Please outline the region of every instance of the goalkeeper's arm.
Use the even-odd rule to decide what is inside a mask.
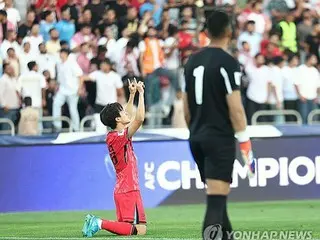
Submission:
[[[247,122],[245,112],[242,103],[240,91],[236,90],[231,93],[232,94],[227,95],[227,103],[229,108],[229,112],[230,118],[232,125],[237,137],[240,144],[240,149],[242,156],[243,160],[248,167],[249,173],[248,171],[249,178],[255,174],[255,161],[253,156],[251,143],[249,135],[246,130],[247,126]]]

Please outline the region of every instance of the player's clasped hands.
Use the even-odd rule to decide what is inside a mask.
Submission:
[[[140,93],[144,93],[144,87],[145,87],[143,82],[141,81],[137,82],[135,77],[133,81],[130,81],[130,79],[128,79],[129,86],[128,84],[130,94],[135,94],[138,89],[139,94]]]

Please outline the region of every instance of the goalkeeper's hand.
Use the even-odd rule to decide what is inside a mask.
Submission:
[[[256,170],[256,160],[254,157],[250,140],[244,142],[240,142],[240,149],[242,156],[242,158],[248,169],[248,176],[249,178],[253,178],[255,176]]]

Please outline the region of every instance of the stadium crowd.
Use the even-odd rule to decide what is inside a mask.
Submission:
[[[90,0],[0,0],[0,60],[2,64],[0,83],[0,118],[8,118],[18,125],[19,133],[27,135],[39,134],[42,128],[52,128],[51,124],[37,124],[44,115],[58,118],[62,115],[70,116],[73,130],[79,131],[80,121],[83,117],[97,113],[108,103],[118,101],[124,104],[128,98],[127,79],[136,79],[145,81],[147,110],[149,114],[145,125],[152,127],[162,126],[185,127],[182,102],[183,78],[183,66],[191,53],[210,44],[205,29],[205,19],[213,8],[221,8],[229,13],[233,20],[233,39],[229,52],[238,59],[243,69],[242,86],[242,95],[249,123],[253,114],[258,110],[275,109],[289,109],[299,111],[305,124],[308,114],[314,109],[319,108],[320,68],[320,0],[249,0],[241,5],[234,0]],[[295,120],[289,116],[285,119],[279,116],[265,120],[279,123]],[[62,126],[60,121],[54,121],[54,129],[59,132]],[[0,130],[7,130],[10,126],[0,123]]]

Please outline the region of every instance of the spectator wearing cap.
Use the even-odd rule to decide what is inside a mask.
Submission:
[[[95,71],[88,75],[84,77],[84,81],[95,81],[97,88],[97,93],[95,103],[95,112],[98,113],[102,111],[102,110],[107,104],[115,102],[119,102],[124,103],[124,94],[123,83],[120,75],[112,70],[112,65],[111,60],[107,59],[100,62],[100,70]]]
[[[44,43],[40,43],[42,44],[39,44],[39,50],[40,54],[37,57],[37,61],[39,68],[39,72],[43,72],[47,70],[50,72],[50,76],[53,78],[57,77],[56,76],[56,72],[57,60],[56,56],[47,53],[46,45]]]
[[[43,19],[40,23],[40,32],[43,37],[44,42],[47,42],[50,38],[50,30],[53,29],[55,24],[54,13],[48,10],[44,12],[44,21]]]
[[[5,5],[4,9],[6,10],[8,19],[14,26],[14,28],[17,28],[21,20],[21,17],[19,12],[15,7],[14,9],[13,0],[5,0]]]
[[[34,136],[39,134],[39,132],[38,123],[40,119],[38,110],[32,107],[32,98],[30,97],[25,97],[24,100],[24,107],[20,112],[20,118],[18,128],[18,133],[19,135],[30,136]]]
[[[268,102],[270,106],[270,109],[275,110],[282,110],[283,108],[283,104],[284,98],[283,94],[284,80],[282,69],[285,65],[285,60],[280,56],[273,58],[273,64],[271,67],[270,76],[271,82],[271,93]],[[275,124],[280,124],[284,123],[284,119],[283,116],[276,116],[273,120],[277,123]]]
[[[282,70],[282,74],[284,78],[283,90],[284,98],[284,109],[289,110],[293,110],[298,111],[298,97],[295,86],[295,80],[298,74],[297,69],[298,64],[299,66],[299,59],[297,55],[290,55],[288,59],[288,65],[283,67]],[[286,116],[286,121],[289,122],[295,121],[295,117],[293,116]]]
[[[5,59],[7,58],[7,50],[10,48],[16,49],[15,50],[18,55],[19,55],[21,51],[21,48],[19,44],[16,40],[17,35],[15,31],[11,30],[8,30],[6,36],[7,36],[5,40],[2,43],[0,47],[1,55],[2,58]]]
[[[320,77],[319,72],[316,68],[317,61],[317,57],[313,54],[307,55],[305,64],[300,65],[297,70],[297,76],[295,84],[297,92],[299,99],[299,110],[305,124],[307,123],[308,116],[310,112],[316,108],[317,99],[320,86]]]
[[[294,14],[291,12],[285,16],[285,20],[281,21],[278,25],[277,27],[281,37],[281,49],[283,50],[287,49],[294,53],[298,53],[297,34],[297,29],[296,25],[294,21],[295,19]]]
[[[55,27],[59,33],[60,40],[63,40],[67,42],[68,43],[70,43],[70,41],[75,33],[75,24],[71,21],[70,20],[70,9],[67,7],[63,7],[61,10],[62,19],[57,23]]]
[[[34,24],[31,29],[30,35],[25,37],[23,40],[23,43],[28,42],[30,43],[31,48],[31,52],[35,54],[38,54],[39,52],[39,44],[43,43],[44,42],[43,37],[40,33],[40,31],[39,24]]]
[[[72,127],[75,131],[79,130],[80,121],[79,114],[77,106],[78,106],[79,95],[78,94],[81,84],[82,86],[81,79],[83,73],[81,69],[78,64],[73,57],[70,57],[70,51],[67,49],[61,49],[60,54],[61,62],[57,66],[57,79],[59,84],[59,88],[54,100],[53,107],[53,117],[58,119],[61,115],[61,109],[63,105],[67,102],[72,122]],[[55,121],[54,125],[57,130],[60,130],[62,126],[61,121]]]
[[[31,30],[32,27],[35,22],[36,24],[36,13],[32,10],[28,10],[26,17],[26,21],[21,24],[18,29],[18,32],[17,39],[19,43],[22,43],[22,40],[28,35]]]
[[[0,118],[6,118],[10,119],[13,123],[16,123],[18,116],[19,109],[21,105],[21,102],[20,87],[18,83],[17,79],[14,75],[14,71],[11,65],[7,63],[3,63],[3,69],[4,73],[0,79]],[[0,125],[0,129],[5,130],[9,130],[9,125],[5,124],[1,125],[3,126]]]
[[[255,22],[253,21],[248,21],[246,25],[246,31],[242,32],[239,37],[238,40],[237,46],[240,51],[242,48],[242,44],[243,42],[247,42],[250,46],[250,53],[252,57],[253,57],[260,52],[260,46],[262,39],[262,35],[256,32],[255,31]]]
[[[28,67],[29,71],[22,74],[18,79],[18,81],[22,89],[22,96],[25,97],[30,97],[32,100],[32,107],[33,107],[38,111],[39,115],[39,119],[42,119],[43,112],[42,108],[46,106],[45,92],[46,84],[47,84],[45,78],[42,73],[38,72],[39,68],[36,62],[32,61],[28,63]],[[42,123],[38,126],[42,129]]]
[[[21,52],[18,57],[19,57],[20,67],[20,73],[23,74],[29,71],[28,67],[28,63],[37,60],[37,55],[30,51],[31,47],[29,42],[25,42],[23,45],[23,51],[21,51]]]
[[[54,28],[52,28],[49,32],[50,37],[46,44],[47,53],[56,56],[58,56],[59,52],[61,48],[59,37],[59,32]]]
[[[80,47],[82,43],[87,43],[90,45],[88,46],[95,47],[96,45],[96,41],[95,37],[92,33],[91,30],[92,30],[90,25],[88,24],[83,24],[81,28],[81,31],[76,33],[72,38],[70,43],[70,47],[72,51],[76,52],[80,50]]]

